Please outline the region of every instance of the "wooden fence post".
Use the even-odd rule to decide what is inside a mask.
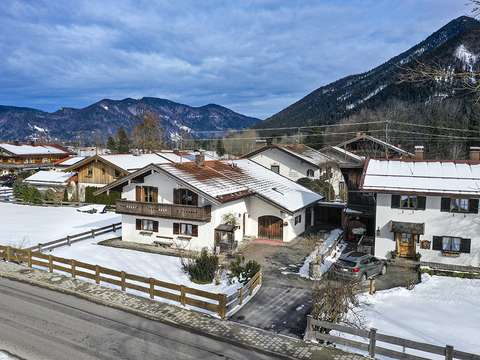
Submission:
[[[369,355],[371,358],[375,358],[375,353],[376,339],[376,335],[377,329],[373,328],[371,328],[369,334],[369,345],[368,350],[369,348]]]
[[[31,268],[32,268],[32,251],[30,250],[29,249],[27,253],[28,255],[28,267]]]
[[[185,302],[186,297],[185,290],[185,286],[181,285],[180,288],[180,301],[182,306],[185,306],[186,304],[186,300]]]
[[[71,259],[71,272],[72,278],[75,278],[76,276],[76,263],[74,259]]]
[[[38,252],[42,252],[42,245],[40,242],[38,245]]]
[[[126,275],[125,271],[121,271],[121,289],[122,291],[126,291]]]
[[[94,238],[95,238],[95,231],[93,228],[91,231],[91,237]]]
[[[48,256],[49,266],[49,272],[52,273],[53,271],[53,262],[52,255],[50,255]]]
[[[112,230],[115,234],[116,230],[116,225],[115,224],[116,223],[112,224]]]
[[[453,346],[449,345],[446,345],[445,350],[445,360],[453,360]]]
[[[312,321],[313,321],[312,315],[307,315],[307,323],[305,332],[304,337],[304,341],[310,341],[315,340],[315,335],[313,329]]]
[[[154,299],[154,279],[152,278],[149,279],[150,287],[150,298],[153,299]]]
[[[222,320],[226,318],[226,312],[227,300],[227,296],[224,294],[219,294],[219,304],[218,313],[219,315]]]
[[[100,280],[99,275],[100,275],[99,266],[97,265],[95,265],[95,280],[96,284],[100,284]]]

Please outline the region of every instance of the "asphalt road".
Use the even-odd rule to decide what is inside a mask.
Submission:
[[[0,278],[0,351],[5,350],[27,360],[37,360],[130,359],[246,359],[250,360],[274,358],[183,330],[139,317],[134,315],[56,292]]]

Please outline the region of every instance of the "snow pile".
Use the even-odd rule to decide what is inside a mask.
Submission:
[[[467,49],[463,44],[462,44],[457,47],[457,48],[455,52],[455,57],[463,63],[463,68],[464,70],[469,72],[473,72],[473,66],[474,66],[476,62],[478,57]]]
[[[299,270],[298,274],[302,277],[306,278],[310,278],[309,271],[310,263],[315,260],[318,256],[322,254],[326,254],[331,248],[335,242],[338,238],[343,232],[341,229],[336,229],[331,231],[326,239],[322,245],[314,250],[306,259],[304,263]],[[337,244],[335,250],[333,250],[330,256],[325,257],[323,262],[321,266],[321,273],[323,274],[327,272],[333,264],[337,261],[345,247],[345,244]]]
[[[43,243],[96,228],[120,222],[122,217],[114,213],[97,214],[79,213],[75,207],[49,207],[22,205],[7,203],[0,203],[0,244],[21,247],[31,247],[39,243]],[[112,237],[110,232],[109,236]]]
[[[424,275],[421,282],[412,291],[405,288],[395,288],[377,293],[373,295],[364,294],[360,296],[360,308],[366,321],[365,328],[377,328],[380,333],[441,346],[450,345],[459,350],[469,352],[480,353],[480,345],[479,341],[480,333],[480,314],[479,310],[480,288],[480,280],[476,280]],[[408,348],[407,352],[416,355],[434,359],[442,359],[445,357],[436,357],[432,354],[427,355]],[[377,343],[382,347],[387,347],[399,351],[403,351],[399,347],[384,343]]]
[[[348,110],[352,110],[353,109],[357,106],[365,102],[382,91],[382,90],[386,88],[388,86],[385,84],[378,86],[377,88],[362,99],[359,100],[351,104],[346,105],[346,109]]]

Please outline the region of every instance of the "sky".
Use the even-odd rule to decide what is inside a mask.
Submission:
[[[270,116],[303,97],[315,89],[345,76],[369,70],[414,45],[456,17],[470,13],[466,0],[298,0],[219,1],[201,0],[154,1],[150,0],[55,1],[45,0],[26,1],[0,0],[0,104],[31,107],[52,112],[62,107],[83,107],[105,98],[118,99],[150,96],[164,98],[194,106],[216,103],[247,115],[263,118]]]

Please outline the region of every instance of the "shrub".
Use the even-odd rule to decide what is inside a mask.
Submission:
[[[40,192],[37,188],[34,187],[20,182],[16,182],[13,187],[13,191],[15,198],[20,199],[26,202],[31,203],[38,204],[42,203],[42,196]]]
[[[56,194],[52,189],[49,189],[45,191],[44,196],[44,200],[47,201],[55,202],[59,200],[57,195]]]
[[[261,265],[257,262],[253,260],[249,260],[248,262],[245,262],[245,257],[238,256],[229,264],[229,272],[230,270],[229,276],[230,282],[237,280],[244,284],[248,282],[255,274],[261,270]]]
[[[85,202],[90,203],[108,205],[115,205],[116,201],[117,200],[121,198],[121,193],[117,191],[111,191],[110,194],[104,193],[96,196],[92,194],[99,189],[98,188],[89,186],[85,188]]]
[[[215,276],[219,263],[218,257],[214,254],[209,254],[207,250],[203,249],[200,254],[191,258],[182,258],[182,265],[185,272],[189,274],[191,281],[201,284],[206,284],[210,283],[214,280]]]

